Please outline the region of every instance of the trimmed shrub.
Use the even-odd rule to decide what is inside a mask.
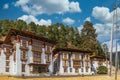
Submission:
[[[97,73],[100,74],[107,74],[108,69],[107,68],[106,66],[100,66],[98,69]]]

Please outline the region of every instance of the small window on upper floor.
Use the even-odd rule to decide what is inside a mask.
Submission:
[[[1,49],[0,51],[0,57],[1,55]]]

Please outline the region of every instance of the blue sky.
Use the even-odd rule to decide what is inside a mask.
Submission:
[[[87,20],[92,22],[94,27],[95,28],[98,35],[97,39],[102,43],[104,42],[108,42],[110,39],[110,32],[112,24],[112,21],[113,7],[115,4],[115,0],[0,0],[0,20],[8,19],[11,20],[16,20],[21,19],[29,23],[32,21],[36,23],[37,24],[41,25],[45,25],[47,26],[58,22],[67,25],[74,27],[76,27],[80,30],[81,30],[84,23]],[[119,15],[120,13],[120,1],[118,0],[118,6],[117,11],[118,9],[118,13]],[[120,21],[120,16],[118,15],[118,21]],[[120,37],[119,38],[120,40]]]

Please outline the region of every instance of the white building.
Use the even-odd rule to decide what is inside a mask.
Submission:
[[[57,54],[57,58],[55,60],[54,65],[54,69],[55,73],[59,74],[60,75],[89,75],[93,74],[91,72],[91,65],[90,54],[93,52],[81,50],[77,49],[65,48],[63,49],[58,49],[54,50],[55,54],[53,55],[56,56]]]
[[[108,69],[108,73],[109,71],[109,66],[110,68],[109,63],[108,57],[107,59],[105,56],[98,56],[94,55],[96,56],[92,56],[90,57],[91,63],[91,70],[95,72],[96,73],[97,72],[99,67],[102,66],[106,66]]]
[[[47,72],[51,73],[53,72],[52,53],[52,47],[54,46],[54,42],[49,40],[48,39],[34,34],[29,32],[20,31],[13,29],[11,29],[6,38],[5,41],[1,42],[0,49],[0,74],[7,75],[23,76],[21,75],[30,76],[36,76],[40,74],[41,73],[47,73]]]
[[[37,76],[42,75],[51,74],[68,75],[91,75],[92,73],[92,69],[91,71],[92,66],[91,66],[93,63],[95,70],[97,70],[99,62],[96,62],[95,59],[89,57],[93,53],[89,51],[86,51],[77,49],[69,48],[61,49],[63,48],[55,49],[53,51],[54,42],[48,39],[38,35],[36,35],[30,32],[26,31],[21,31],[13,29],[11,29],[3,42],[0,42],[0,74],[6,75],[19,76]],[[106,67],[106,63],[102,65],[105,65]],[[95,61],[94,62],[94,63],[91,62]],[[103,62],[105,62],[104,60]]]

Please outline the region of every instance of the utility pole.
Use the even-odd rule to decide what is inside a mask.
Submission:
[[[113,75],[112,74],[112,59],[113,47],[113,40],[114,28],[114,17],[115,11],[113,13],[113,17],[112,22],[113,24],[111,28],[111,36],[110,49],[110,69],[109,76]],[[115,8],[113,9],[115,10]]]
[[[118,57],[117,46],[117,21],[116,24],[116,47],[115,60],[115,80],[117,80],[117,69],[118,65],[117,67],[118,60],[117,62]],[[117,8],[116,10],[116,18],[117,18]],[[117,20],[117,19],[116,19],[116,20]]]
[[[117,50],[118,46],[118,31],[119,27],[118,24],[118,20],[117,7],[117,2],[118,4],[117,0],[116,1],[116,10],[115,8],[116,14],[116,24],[115,22],[116,26],[116,49],[115,62],[115,80],[117,80],[117,76],[118,68],[118,48]]]

